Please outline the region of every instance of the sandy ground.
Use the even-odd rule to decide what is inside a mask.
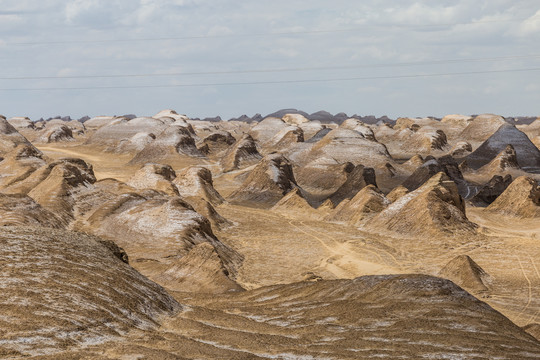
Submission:
[[[237,280],[245,288],[252,289],[267,285],[286,283],[302,280],[307,272],[311,272],[325,279],[352,278],[364,275],[383,274],[416,273],[436,275],[447,262],[459,255],[468,255],[490,275],[489,292],[481,295],[483,300],[521,326],[540,320],[540,248],[538,244],[540,236],[540,222],[532,220],[520,220],[488,213],[479,208],[468,207],[467,213],[470,220],[480,225],[479,235],[464,239],[447,237],[410,239],[374,233],[343,224],[329,223],[316,219],[305,218],[293,213],[286,216],[267,210],[228,204],[216,208],[220,214],[234,222],[234,226],[216,232],[219,239],[237,250],[245,256],[245,260],[239,272]],[[51,158],[80,157],[93,165],[98,179],[110,177],[126,181],[137,168],[126,165],[131,156],[104,153],[81,146],[49,144],[37,147]],[[216,174],[214,182],[217,189],[226,195],[232,191],[232,180],[235,174],[220,176]],[[205,160],[199,159],[171,164],[177,171],[195,162],[207,166],[215,173],[217,166]]]

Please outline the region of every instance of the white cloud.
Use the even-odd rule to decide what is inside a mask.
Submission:
[[[463,58],[477,58],[532,54],[536,48],[540,31],[540,12],[537,0],[493,0],[487,1],[453,0],[430,1],[410,0],[368,0],[364,1],[290,0],[257,1],[239,0],[71,0],[3,0],[0,12],[1,44],[3,55],[2,73],[7,76],[25,76],[158,73],[336,66],[349,66]],[[221,114],[225,117],[264,111],[275,106],[313,106],[312,111],[328,108],[354,113],[382,113],[407,115],[414,105],[422,105],[418,113],[464,112],[473,107],[471,96],[457,96],[446,105],[430,89],[444,87],[465,93],[484,93],[476,76],[400,80],[260,86],[183,88],[162,90],[104,91],[98,95],[89,90],[87,95],[99,98],[99,102],[70,101],[71,97],[81,98],[81,94],[53,93],[45,101],[22,92],[0,93],[0,112],[8,114],[26,114],[34,117],[66,113],[81,114],[134,112],[151,114],[156,105],[169,101],[168,107],[202,116]],[[521,67],[537,67],[537,59],[525,59],[519,61],[460,63],[419,66],[371,68],[347,68],[342,70],[176,77],[170,79],[154,78],[115,79],[114,83],[130,85],[148,85],[168,82],[203,83],[306,79],[313,78],[388,76],[424,73],[456,72]],[[508,96],[508,102],[523,105],[523,101],[514,101],[522,90],[513,79],[530,78],[528,73],[501,74],[483,76],[493,80],[490,86],[496,88],[498,83],[512,84],[500,88],[500,96]],[[267,33],[352,29],[347,31],[279,36],[233,36]],[[336,87],[345,94],[357,94],[357,89],[379,88],[377,92],[363,92],[365,108],[358,108],[358,102],[352,95],[336,96]],[[105,86],[114,82],[106,79],[74,80],[68,84],[74,86]],[[181,40],[97,42],[92,40],[123,40],[147,38],[181,38],[190,36],[203,38]],[[64,88],[68,83],[64,80],[47,80],[39,86]],[[4,87],[36,87],[36,81],[7,82]],[[23,46],[10,43],[69,41],[61,44]],[[520,113],[536,111],[537,104],[530,103],[527,109],[517,109]],[[392,102],[383,101],[378,97],[392,95]],[[423,97],[424,103],[412,99],[410,94]],[[190,102],[176,105],[181,95]],[[488,107],[490,98],[486,96],[482,105]]]

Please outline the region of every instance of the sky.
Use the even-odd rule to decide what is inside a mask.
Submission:
[[[283,108],[296,108],[310,113],[322,110],[362,115],[417,116],[493,113],[505,116],[540,116],[540,2],[536,0],[451,0],[428,1],[394,0],[271,0],[72,0],[2,0],[0,10],[0,113],[7,117],[26,116],[34,119],[59,115],[84,116],[135,114],[142,116],[152,115],[163,109],[172,109],[192,117],[221,116],[225,119],[242,115],[267,114]]]

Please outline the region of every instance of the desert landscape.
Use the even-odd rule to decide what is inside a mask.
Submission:
[[[169,109],[150,116],[101,116],[77,120],[62,118],[34,121],[26,117],[0,118],[0,279],[0,357],[7,359],[420,359],[540,359],[540,117],[506,118],[492,114],[390,119],[284,109],[268,115],[233,119],[193,119]]]

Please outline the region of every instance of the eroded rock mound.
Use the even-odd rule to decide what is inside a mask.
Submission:
[[[341,202],[330,215],[326,217],[327,220],[336,221],[343,221],[355,225],[360,225],[370,218],[384,210],[390,203],[390,202],[376,186],[371,184],[366,186],[355,195],[352,199]]]
[[[312,216],[317,214],[316,210],[309,204],[302,194],[299,188],[294,188],[271,208],[272,211],[274,211],[286,214],[291,214],[298,215],[299,212],[303,214],[312,215]]]
[[[27,194],[44,208],[50,211],[67,223],[74,219],[74,212],[75,200],[72,195],[75,190],[79,187],[86,187],[92,184],[96,181],[92,166],[80,159],[68,159],[63,159],[49,164],[38,170],[26,179],[27,185],[35,185]]]
[[[225,200],[213,186],[213,180],[211,171],[207,168],[200,166],[196,166],[187,168],[178,173],[176,178],[173,180],[181,196],[187,199],[194,197],[199,197],[204,199],[214,205],[221,205]]]
[[[64,124],[55,124],[57,125],[48,126],[44,129],[39,137],[38,141],[45,143],[51,143],[65,141],[73,141],[74,139],[72,130]]]
[[[224,172],[227,172],[243,168],[257,163],[262,157],[258,151],[254,139],[248,134],[246,134],[231,147],[223,157],[220,163]]]
[[[156,280],[167,288],[176,291],[206,293],[220,293],[234,291],[243,291],[242,287],[228,277],[229,273],[224,266],[222,261],[215,249],[211,244],[204,242],[194,246],[187,254],[166,270],[161,274],[156,277]]]
[[[421,186],[436,174],[443,171],[448,177],[456,183],[461,194],[465,194],[467,191],[467,184],[456,161],[454,160],[452,156],[447,155],[439,158],[427,157],[425,162],[416,169],[401,185],[411,191],[415,190]]]
[[[5,158],[0,158],[0,188],[3,192],[12,193],[16,193],[19,191],[12,191],[12,188],[17,186],[31,176],[38,169],[46,165],[43,154],[32,145],[28,144],[21,144],[5,154]],[[24,195],[29,191],[25,191]]]
[[[336,206],[345,199],[350,199],[354,197],[358,192],[368,185],[372,185],[377,186],[376,182],[375,169],[366,167],[357,164],[351,172],[347,174],[347,179],[329,198],[332,202]]]
[[[507,175],[503,177],[498,175],[493,176],[488,183],[482,186],[476,194],[469,200],[477,206],[486,206],[492,203],[506,190],[513,180],[511,175],[507,174]]]
[[[469,124],[461,133],[458,138],[476,144],[481,143],[485,141],[491,136],[503,125],[507,124],[503,117],[501,116],[490,114],[483,114],[475,117]]]
[[[490,163],[482,167],[480,171],[485,171],[491,173],[503,172],[512,169],[521,169],[517,159],[517,155],[515,150],[513,146],[509,144],[506,148],[499,153]]]
[[[229,200],[238,203],[249,203],[255,205],[273,205],[279,201],[282,197],[297,186],[290,161],[282,155],[277,153],[273,153],[264,157],[250,173],[239,189],[238,189],[231,194]]]
[[[456,284],[467,290],[475,292],[484,292],[488,290],[486,283],[488,279],[488,274],[475,262],[467,255],[459,255],[446,264],[441,270],[438,275],[444,278],[451,280]]]
[[[130,162],[130,164],[137,164],[155,161],[166,162],[171,159],[176,159],[180,155],[202,157],[203,155],[196,146],[195,141],[188,129],[186,127],[177,125],[171,125],[157,135],[155,140],[147,144]]]
[[[522,176],[515,179],[500,196],[497,197],[485,210],[499,212],[504,214],[526,218],[540,217],[540,188],[536,180],[526,176]]]
[[[477,226],[468,220],[465,213],[465,204],[459,193],[457,186],[445,173],[439,172],[418,189],[403,196],[390,205],[378,215],[370,223],[374,228],[385,229],[408,235],[422,234],[426,235],[443,233],[449,235],[455,235],[465,233],[474,233]]]
[[[228,149],[228,148],[237,141],[228,131],[215,131],[201,140],[201,141],[198,145],[199,150],[204,153],[209,154],[217,154]]]
[[[51,356],[62,351],[113,340],[133,329],[146,329],[157,327],[162,316],[175,314],[181,307],[164,289],[146,278],[120,260],[106,247],[99,243],[97,238],[77,233],[49,229],[8,227],[0,229],[0,263],[13,265],[0,267],[2,320],[0,355],[17,358],[42,354]]]
[[[314,145],[308,155],[311,158],[327,157],[335,159],[339,163],[351,162],[356,165],[363,164],[366,166],[372,166],[383,165],[392,160],[386,146],[365,136],[357,131],[341,127],[331,131]]]
[[[20,145],[25,145],[32,146],[28,140],[15,129],[4,117],[0,117],[0,157],[4,157],[7,153],[11,151],[15,148]]]
[[[386,197],[390,202],[394,202],[398,200],[400,198],[409,193],[409,190],[405,187],[401,185],[400,185],[391,190],[386,196]]]
[[[473,149],[471,144],[465,141],[461,141],[457,143],[456,143],[452,149],[450,153],[452,157],[462,157],[471,153]]]
[[[30,197],[23,195],[9,195],[0,193],[0,226],[39,226],[49,228],[62,228],[64,224],[56,215],[40,206]]]
[[[500,160],[506,159],[515,162],[512,158],[514,152],[507,146],[511,144],[515,152],[515,158],[520,167],[526,170],[536,170],[540,169],[540,151],[530,140],[527,135],[522,132],[512,125],[505,123],[499,127],[497,131],[485,141],[485,142],[466,158],[469,166],[473,169],[477,169],[489,163],[501,155]],[[505,153],[508,149],[509,153]],[[505,165],[512,165],[510,163]]]
[[[172,182],[176,178],[176,174],[172,167],[168,165],[150,163],[145,165],[140,169],[128,180],[127,184],[137,189],[153,189],[164,192],[169,195],[174,196],[179,194],[177,188]]]

